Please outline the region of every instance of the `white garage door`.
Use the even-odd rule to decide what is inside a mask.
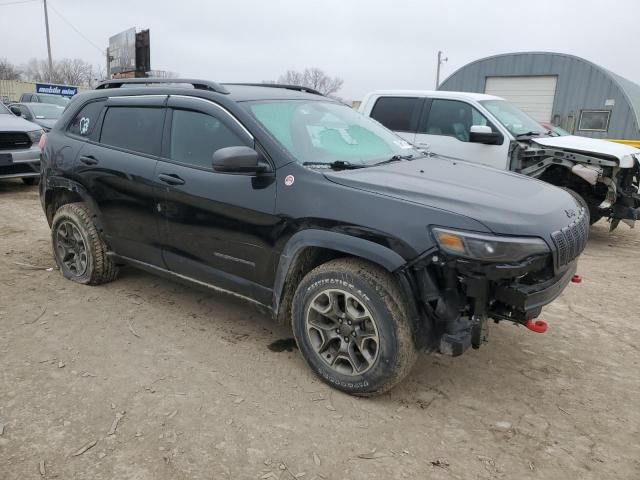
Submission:
[[[538,121],[543,121],[548,122],[551,120],[557,80],[557,76],[515,76],[511,77],[487,77],[485,91],[485,93],[502,97],[514,104]]]

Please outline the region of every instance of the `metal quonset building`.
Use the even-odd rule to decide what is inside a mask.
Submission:
[[[497,55],[477,60],[457,70],[440,85],[439,90],[486,93],[504,97],[541,122],[550,122],[578,135],[597,138],[631,140],[640,140],[640,86],[602,67],[584,59],[566,54],[542,52],[527,52]]]

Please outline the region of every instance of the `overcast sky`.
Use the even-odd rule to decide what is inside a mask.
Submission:
[[[105,64],[104,56],[92,43],[104,51],[109,37],[134,25],[138,30],[150,28],[152,68],[179,72],[183,77],[198,77],[221,81],[239,81],[252,82],[275,79],[286,70],[318,67],[345,80],[339,95],[350,100],[357,100],[370,90],[384,88],[434,88],[436,55],[442,49],[450,60],[443,66],[443,78],[470,61],[494,54],[518,51],[554,51],[574,54],[595,62],[640,84],[640,0],[486,0],[482,1],[384,0],[235,0],[231,1],[159,0],[112,0],[106,1],[48,0],[53,59],[79,57],[94,64]],[[47,58],[42,0],[18,3],[25,0],[0,0],[0,56],[20,64],[33,57]],[[76,32],[69,24],[78,29],[89,41]]]

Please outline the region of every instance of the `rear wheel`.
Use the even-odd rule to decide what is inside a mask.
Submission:
[[[357,259],[338,259],[319,266],[306,275],[296,290],[293,303],[293,331],[300,350],[308,364],[321,379],[330,385],[348,393],[360,395],[369,395],[381,393],[391,388],[407,375],[415,361],[417,355],[407,314],[402,300],[403,296],[394,278],[380,267]]]
[[[78,283],[96,285],[114,280],[117,276],[118,268],[107,254],[106,246],[100,237],[87,207],[82,203],[73,203],[60,206],[53,219],[51,232],[54,257],[64,277]]]

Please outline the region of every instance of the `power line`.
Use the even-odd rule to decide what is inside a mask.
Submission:
[[[79,30],[68,20],[52,5],[51,1],[49,1],[49,5],[56,15],[66,23],[80,36],[88,43],[101,53],[103,55],[105,55],[105,50],[96,45]],[[26,1],[37,1],[35,0],[23,0]]]

